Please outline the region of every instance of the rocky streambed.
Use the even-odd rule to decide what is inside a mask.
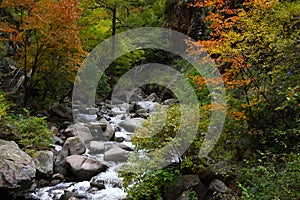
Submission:
[[[56,124],[52,124],[51,130],[55,135],[50,150],[37,152],[31,157],[21,150],[15,142],[0,140],[0,199],[59,200],[121,200],[130,199],[125,192],[122,179],[119,175],[121,167],[127,162],[128,158],[135,148],[131,141],[134,132],[148,116],[154,113],[159,104],[169,105],[175,102],[174,98],[161,101],[154,93],[148,96],[138,97],[135,101],[113,105],[108,101],[100,103],[97,108],[77,105],[73,107],[73,113],[76,118],[72,121],[72,111],[59,104],[50,110],[51,117],[55,119]],[[232,167],[226,162],[221,161],[208,166],[202,175],[188,174],[180,176],[172,186],[166,191],[167,199],[174,199],[181,200],[188,199],[188,192],[191,188],[197,192],[198,199],[208,199],[209,194],[226,194],[231,195],[229,189],[223,181],[230,171]]]
[[[52,149],[45,151],[38,151],[32,158],[20,149],[15,142],[1,141],[0,144],[1,151],[0,172],[2,176],[0,179],[0,187],[3,191],[0,190],[7,198],[26,199],[54,200],[73,199],[90,199],[113,200],[126,199],[126,192],[124,191],[122,179],[118,175],[120,168],[127,160],[129,155],[134,149],[131,139],[135,129],[141,126],[142,122],[153,112],[158,105],[156,95],[152,94],[146,98],[139,98],[139,101],[115,105],[111,105],[109,101],[100,103],[97,108],[74,106],[72,112],[77,116],[74,122],[71,123],[70,110],[60,105],[51,110],[51,114],[58,123],[50,128],[56,135],[53,139]]]

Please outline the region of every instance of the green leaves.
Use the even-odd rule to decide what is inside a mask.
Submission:
[[[24,150],[30,153],[35,150],[40,149],[47,147],[51,144],[52,140],[53,133],[48,129],[47,123],[45,119],[45,117],[38,117],[32,116],[26,115],[28,116],[20,116],[18,120],[17,118],[14,122],[15,128],[16,126],[16,131],[19,133],[18,138],[19,142],[18,143],[22,145]]]
[[[126,191],[130,197],[134,200],[138,200],[142,199],[149,200],[155,199],[156,200],[163,200],[164,198],[164,193],[166,190],[167,186],[173,182],[176,178],[180,176],[180,171],[174,168],[170,168],[166,169],[162,169],[155,171],[157,172],[152,172],[146,171],[145,173],[137,175],[133,177],[134,184],[130,186],[126,185]],[[128,176],[127,179],[130,179],[129,181],[132,181]]]

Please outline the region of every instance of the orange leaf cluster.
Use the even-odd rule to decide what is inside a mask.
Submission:
[[[74,75],[82,61],[83,56],[85,53],[82,48],[80,40],[78,36],[79,32],[77,25],[77,21],[81,16],[81,10],[79,6],[79,1],[75,0],[38,0],[3,0],[1,7],[5,9],[12,10],[16,13],[15,22],[9,24],[3,17],[1,20],[2,31],[8,35],[5,39],[10,41],[17,46],[17,50],[16,59],[20,68],[21,68],[29,75],[33,75],[38,72],[48,73],[52,71],[60,71],[67,72]]]

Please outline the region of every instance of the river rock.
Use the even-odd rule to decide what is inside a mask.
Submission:
[[[92,177],[101,172],[104,172],[108,168],[107,165],[103,164],[103,163],[90,158],[85,157],[80,155],[73,155],[67,157],[66,160],[67,165],[74,174],[75,175],[82,180],[88,180]]]
[[[126,131],[130,132],[134,132],[136,128],[138,128],[142,126],[142,123],[146,120],[142,118],[133,118],[131,119],[127,119],[120,123],[119,122],[119,126],[123,127]]]
[[[37,175],[43,177],[51,177],[53,173],[53,164],[54,156],[53,152],[49,151],[37,151],[34,156],[35,158],[35,163],[37,171]]]
[[[85,145],[82,142],[78,137],[71,137],[67,139],[62,149],[58,154],[58,155],[55,160],[54,168],[54,172],[59,173],[65,175],[67,175],[66,164],[65,159],[67,156],[74,155],[79,155],[85,153],[86,149]]]
[[[122,132],[115,132],[114,141],[118,142],[122,142],[128,139],[128,137],[126,133]]]
[[[84,143],[88,142],[93,139],[93,136],[90,130],[84,123],[79,122],[77,123],[72,125],[68,127],[65,131],[65,135],[72,136],[78,136],[81,140]]]
[[[110,149],[104,153],[104,160],[107,161],[119,162],[123,162],[127,161],[128,157],[130,152],[127,151],[118,147],[114,147]]]
[[[68,155],[80,155],[84,153],[85,153],[86,149],[85,145],[83,143],[78,136],[76,137],[71,137],[67,139],[63,147],[63,151],[67,151],[68,153]]]
[[[140,108],[146,110],[151,113],[154,112],[159,104],[157,102],[147,101],[141,101],[137,103]]]
[[[114,137],[115,132],[113,126],[104,118],[103,118],[99,120],[100,125],[102,129],[102,133],[105,138],[105,139],[110,140]]]
[[[21,189],[19,190],[29,189],[32,184],[36,174],[36,167],[34,161],[30,156],[20,149],[16,143],[12,141],[8,141],[0,140],[0,188],[9,189]]]
[[[90,144],[90,148],[89,146],[90,153],[93,153],[100,154],[104,153],[105,146],[104,145],[105,143],[101,141],[91,141]]]
[[[95,187],[99,189],[99,190],[104,189],[105,189],[105,185],[103,180],[98,180],[93,178],[90,182],[90,185],[93,187]]]

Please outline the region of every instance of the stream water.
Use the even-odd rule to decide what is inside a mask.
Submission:
[[[76,193],[76,199],[99,200],[117,200],[126,199],[126,193],[123,187],[122,177],[121,179],[118,174],[120,167],[125,163],[119,162],[118,163],[103,161],[104,154],[90,154],[88,148],[84,155],[97,160],[103,162],[109,166],[106,172],[102,172],[91,178],[96,181],[101,181],[105,184],[105,189],[99,190],[95,189],[93,190],[91,186],[90,181],[72,182],[62,182],[57,185],[49,187],[38,188],[35,192],[30,194],[31,199],[47,200],[51,200],[70,199],[62,197],[67,193]],[[131,114],[127,112],[129,108],[129,104],[124,103],[116,106],[112,106],[111,110],[107,110],[101,115],[113,126],[116,131],[115,133],[115,137],[123,137],[125,141],[121,142],[111,141],[106,141],[105,144],[122,144],[127,146],[131,148],[135,148],[131,142],[131,136],[133,133],[128,132],[123,128],[118,125],[125,120],[132,118]],[[140,106],[153,112],[158,104],[154,102],[148,101],[137,102],[141,105]],[[81,115],[80,118],[84,120],[86,124],[95,122],[97,119],[97,115]],[[109,115],[106,113],[110,113]]]

